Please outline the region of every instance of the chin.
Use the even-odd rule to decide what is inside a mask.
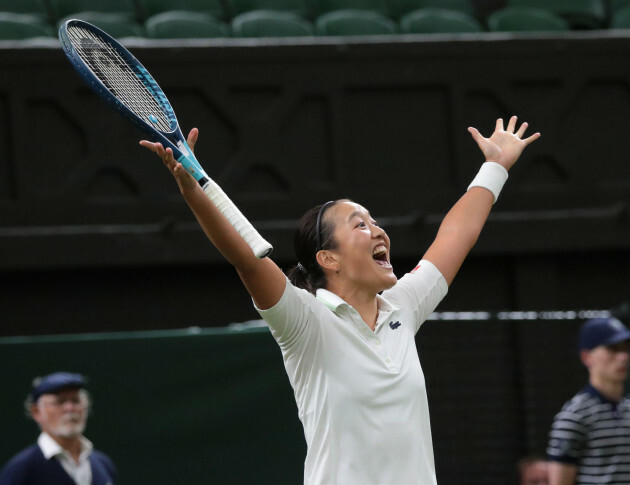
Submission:
[[[61,438],[75,438],[82,435],[85,429],[85,422],[81,423],[67,423],[59,426],[55,433],[55,435]]]
[[[388,279],[385,284],[386,286],[382,289],[385,290],[390,289],[397,283],[397,279],[396,275],[392,273],[392,274]]]

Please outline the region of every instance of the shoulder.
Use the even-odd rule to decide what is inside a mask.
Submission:
[[[556,416],[555,420],[565,420],[580,421],[586,418],[594,412],[595,412],[595,406],[601,402],[596,397],[589,393],[582,390],[565,403],[558,414]]]
[[[114,464],[111,458],[107,455],[101,451],[94,449],[90,456],[91,460],[108,467],[114,468]]]
[[[101,451],[94,449],[90,456],[90,461],[93,468],[98,467],[103,469],[107,472],[104,474],[112,478],[117,478],[117,471],[114,463],[110,457]]]
[[[0,484],[18,483],[15,480],[24,476],[37,462],[45,462],[45,459],[39,447],[35,444],[26,448],[15,455],[7,462],[0,472]]]
[[[91,456],[95,459],[101,460],[104,461],[111,461],[111,459],[108,455],[101,451],[97,449],[93,449]]]
[[[426,293],[432,290],[438,290],[444,296],[448,291],[448,286],[441,272],[429,261],[422,260],[412,271],[403,275],[391,289],[387,290],[383,293],[392,296],[400,292],[411,291],[416,292]]]
[[[267,309],[260,309],[254,304],[255,308],[264,318],[268,315],[274,315],[275,313],[288,309],[294,309],[299,306],[309,306],[316,305],[317,301],[315,295],[301,288],[296,287],[286,278],[286,284],[282,295],[278,302],[273,306]]]
[[[41,450],[37,444],[34,444],[24,449],[15,455],[7,462],[6,466],[10,465],[17,465],[27,463],[29,463],[33,461],[44,460],[44,457]]]

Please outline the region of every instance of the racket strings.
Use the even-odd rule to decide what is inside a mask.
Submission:
[[[146,84],[138,75],[132,66],[127,63],[114,47],[90,31],[80,27],[68,28],[68,35],[75,50],[88,67],[110,92],[126,107],[143,120],[160,131],[167,132],[172,131],[172,121],[163,104],[156,97],[162,94]]]

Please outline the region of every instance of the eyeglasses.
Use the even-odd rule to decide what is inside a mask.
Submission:
[[[87,405],[87,401],[84,397],[78,396],[79,397],[60,398],[60,397],[48,399],[40,399],[39,403],[45,406],[58,407],[63,407],[67,402],[75,406],[80,406],[84,407]]]

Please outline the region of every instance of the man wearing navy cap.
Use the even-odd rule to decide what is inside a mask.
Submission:
[[[630,398],[624,395],[625,381],[628,373],[630,345],[630,330],[614,317],[588,320],[582,327],[579,340],[580,357],[589,374],[589,384],[564,405],[561,411],[554,417],[547,453],[549,460],[549,485],[598,484],[630,484]]]
[[[86,381],[82,375],[64,372],[57,372],[35,380],[32,389],[26,401],[27,410],[40,427],[41,433],[36,444],[30,446],[13,457],[0,472],[0,485],[116,485],[116,471],[113,463],[105,454],[93,449],[92,443],[83,436],[90,403],[88,394],[85,389]]]

